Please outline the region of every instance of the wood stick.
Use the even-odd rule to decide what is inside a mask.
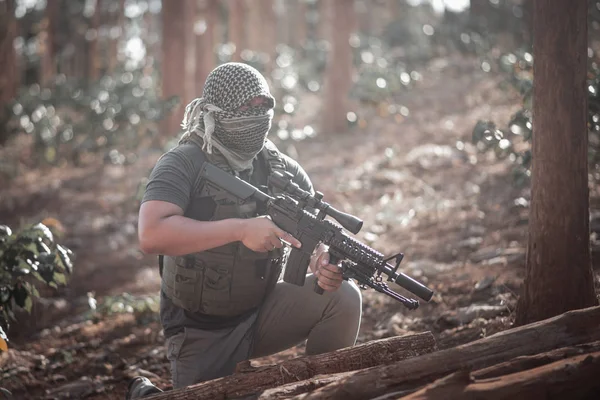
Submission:
[[[435,399],[456,400],[474,400],[478,399],[495,400],[514,398],[543,399],[553,398],[558,399],[572,399],[595,398],[600,397],[600,380],[597,379],[600,373],[600,351],[589,354],[577,355],[529,370],[498,377],[474,381],[471,374],[465,371],[457,372],[439,380],[412,394],[401,398],[405,400],[431,400]]]
[[[323,354],[301,357],[285,361],[279,364],[259,367],[248,367],[248,364],[239,366],[238,372],[230,376],[209,381],[181,389],[166,392],[148,397],[153,400],[164,399],[223,399],[247,396],[261,392],[266,389],[272,388],[292,382],[304,381],[318,375],[337,373],[367,368],[429,353],[436,349],[435,340],[430,331],[413,335],[381,339]]]
[[[390,365],[371,368],[337,375],[332,383],[311,392],[293,397],[295,399],[360,399],[377,397],[389,392],[415,388],[456,371],[482,369],[520,356],[531,355],[552,350],[560,346],[567,346],[591,342],[600,340],[600,306],[567,312],[555,317],[501,332],[485,338],[453,348],[397,362]]]
[[[524,356],[515,358],[509,361],[479,370],[473,372],[472,376],[477,379],[484,379],[497,377],[531,369],[563,359],[578,355],[600,351],[600,341],[595,342],[566,347],[530,356]]]

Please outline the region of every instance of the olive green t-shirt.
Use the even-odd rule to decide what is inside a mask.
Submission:
[[[188,208],[200,168],[202,163],[206,158],[199,146],[192,143],[187,143],[176,147],[164,154],[157,162],[150,175],[142,202],[153,200],[164,201],[177,205],[184,211]],[[166,337],[176,334],[185,327],[210,330],[232,327],[244,320],[255,310],[251,310],[246,314],[234,317],[222,317],[190,312],[175,305],[161,289],[160,302],[160,314],[161,322]],[[313,186],[307,174],[297,162],[282,153],[282,159],[286,170],[294,176],[293,181],[302,189],[313,192]],[[253,162],[253,173],[250,177],[239,174],[241,178],[256,186],[266,186],[267,164],[260,153]],[[212,216],[213,208],[207,203],[206,212],[203,219],[208,220]]]

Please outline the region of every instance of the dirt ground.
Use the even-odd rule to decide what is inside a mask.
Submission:
[[[390,298],[367,289],[363,293],[364,315],[358,342],[414,332],[432,331],[442,349],[490,335],[511,326],[516,300],[524,274],[527,221],[528,189],[513,186],[510,165],[478,152],[470,142],[472,128],[478,119],[491,119],[502,124],[520,107],[518,94],[498,89],[503,77],[483,72],[475,59],[456,57],[431,61],[421,72],[422,78],[413,89],[397,96],[397,103],[409,108],[408,118],[373,109],[363,110],[366,124],[340,135],[321,135],[301,141],[281,143],[281,149],[299,160],[330,204],[364,218],[364,227],[357,237],[385,254],[403,251],[402,271],[428,284],[436,293],[431,301],[411,312]],[[155,257],[142,255],[137,248],[137,204],[135,197],[141,177],[146,176],[160,153],[146,150],[136,164],[124,167],[95,165],[74,170],[56,169],[28,172],[3,189],[0,198],[0,222],[13,225],[54,216],[66,229],[61,240],[77,254],[75,271],[67,288],[47,294],[51,297],[36,304],[33,316],[11,331],[10,351],[0,356],[1,386],[11,390],[16,398],[75,398],[122,399],[130,377],[143,374],[164,389],[170,389],[170,376],[163,343],[164,339],[154,312],[136,318],[133,314],[92,315],[89,311],[87,292],[94,292],[97,299],[126,292],[138,295],[155,295],[160,287]],[[320,99],[307,96],[296,123],[314,123]],[[257,364],[273,362],[303,353],[303,345],[261,360]]]

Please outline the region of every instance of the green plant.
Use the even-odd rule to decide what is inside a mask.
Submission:
[[[508,159],[513,162],[515,166],[514,171],[517,181],[523,183],[530,174],[532,156],[530,146],[533,133],[532,110],[533,74],[533,57],[529,52],[521,51],[503,55],[499,60],[500,68],[508,74],[508,81],[511,86],[517,89],[522,96],[522,108],[513,115],[505,128],[501,129],[493,121],[481,120],[476,123],[472,133],[472,140],[481,152],[492,151],[498,159]],[[590,164],[590,171],[596,181],[600,181],[600,62],[589,48],[590,59],[587,84],[588,94],[588,121],[589,145],[588,160]]]
[[[39,156],[35,158],[49,164],[57,164],[64,161],[78,164],[86,154],[102,153],[107,161],[116,164],[130,163],[136,160],[133,152],[142,142],[159,136],[156,122],[162,119],[179,101],[174,97],[164,100],[157,94],[157,77],[147,73],[142,69],[120,71],[113,76],[107,75],[90,84],[76,79],[69,79],[64,75],[58,75],[50,88],[42,88],[37,83],[21,89],[11,108],[12,114],[8,124],[10,135],[23,132],[32,136],[34,153]]]
[[[71,274],[73,266],[72,261],[73,253],[67,248],[55,242],[54,237],[50,229],[41,222],[27,227],[16,233],[12,232],[11,228],[5,225],[0,225],[0,337],[5,340],[10,321],[16,321],[14,310],[19,307],[30,314],[33,303],[33,297],[40,297],[32,277],[46,285],[56,288],[67,283],[67,276]]]
[[[477,122],[472,132],[472,142],[483,152],[493,152],[498,159],[509,159],[514,165],[513,171],[517,184],[526,183],[529,177],[532,158],[531,147],[531,141],[533,133],[532,111],[533,93],[533,69],[534,55],[525,47],[495,57],[499,70],[505,74],[507,78],[503,85],[516,89],[522,97],[522,107],[511,118],[505,127],[498,127],[494,121],[488,120],[481,120]],[[588,72],[587,79],[588,101],[588,123],[589,141],[588,160],[590,173],[594,181],[600,182],[600,56],[588,47]],[[600,2],[592,1],[589,5],[589,44],[597,44],[597,32],[600,28]]]
[[[120,295],[110,296],[106,296],[99,303],[92,293],[88,293],[88,303],[91,309],[87,316],[89,318],[98,318],[101,316],[105,316],[117,314],[130,314],[134,315],[139,324],[144,324],[156,320],[159,310],[159,300],[158,295],[133,295],[129,293],[124,293]]]

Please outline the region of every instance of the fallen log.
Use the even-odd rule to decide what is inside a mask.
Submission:
[[[585,399],[600,398],[600,381],[598,377],[600,373],[600,351],[589,354],[582,354],[557,361],[528,370],[498,377],[479,380],[473,380],[473,376],[466,371],[457,372],[439,380],[410,395],[398,398],[405,400],[435,400],[439,399],[452,400],[474,400],[478,399],[497,400],[512,398],[545,399]]]
[[[497,377],[531,369],[556,361],[578,355],[596,352],[600,351],[600,341],[561,348],[530,356],[517,357],[509,361],[469,373],[469,371],[460,371],[440,380],[447,379],[451,380],[460,379],[467,379],[466,383],[470,382],[471,377],[478,380]],[[338,379],[338,375],[326,375],[299,382],[291,383],[267,390],[260,394],[257,398],[261,400],[273,399],[271,400],[287,399],[300,394],[310,392],[333,382]],[[417,391],[419,389],[415,388],[413,389],[390,392],[373,399],[374,400],[390,400],[397,399]]]
[[[477,380],[495,378],[539,367],[563,359],[583,354],[592,353],[600,351],[600,341],[579,345],[566,347],[535,355],[518,357],[506,362],[502,363],[470,373],[467,371],[459,371],[439,380],[434,384],[430,384],[429,391],[433,392],[435,386],[442,386],[450,381],[462,381],[466,384],[472,381],[471,377]],[[410,399],[410,397],[403,397],[418,391],[415,389],[388,393],[372,400],[383,400]],[[276,399],[292,397],[273,397]],[[440,398],[446,398],[443,394]]]
[[[256,400],[271,400],[288,399],[297,395],[315,390],[331,383],[338,379],[338,374],[331,375],[322,375],[309,379],[297,382],[290,383],[272,388],[266,390],[254,397]]]
[[[239,371],[233,375],[148,397],[148,399],[221,399],[246,397],[263,391],[263,390],[283,385],[291,382],[304,381],[317,375],[331,374],[367,368],[382,364],[389,364],[404,359],[432,352],[436,349],[435,339],[430,331],[413,335],[381,339],[323,354],[300,357],[285,361],[280,364],[249,368],[248,364],[240,366]]]
[[[523,356],[515,358],[509,361],[486,368],[475,371],[471,375],[476,379],[487,379],[510,374],[535,368],[556,361],[578,355],[600,351],[600,341],[561,348],[555,350],[530,356]]]
[[[332,383],[308,393],[293,397],[293,399],[360,399],[377,397],[389,392],[413,389],[459,370],[473,370],[485,368],[520,356],[531,355],[561,347],[591,342],[600,340],[600,306],[571,311],[555,317],[501,332],[485,338],[453,348],[440,351],[382,366],[336,375]]]
[[[458,385],[466,386],[474,380],[494,378],[539,367],[559,360],[586,353],[600,351],[600,341],[562,348],[534,355],[517,357],[509,361],[476,371],[471,373],[467,370],[459,371],[442,378],[427,386],[425,391],[421,392],[419,396],[429,395],[431,399],[442,398],[446,399],[443,393],[437,391],[438,387],[445,389],[449,386]],[[284,385],[264,391],[257,399],[264,400],[274,400],[287,399],[300,394],[315,390],[339,379],[337,375],[330,375]],[[384,394],[373,399],[378,400],[413,399],[409,394],[415,393],[419,389],[407,389],[409,390],[396,391]],[[414,397],[420,399],[422,397]]]

